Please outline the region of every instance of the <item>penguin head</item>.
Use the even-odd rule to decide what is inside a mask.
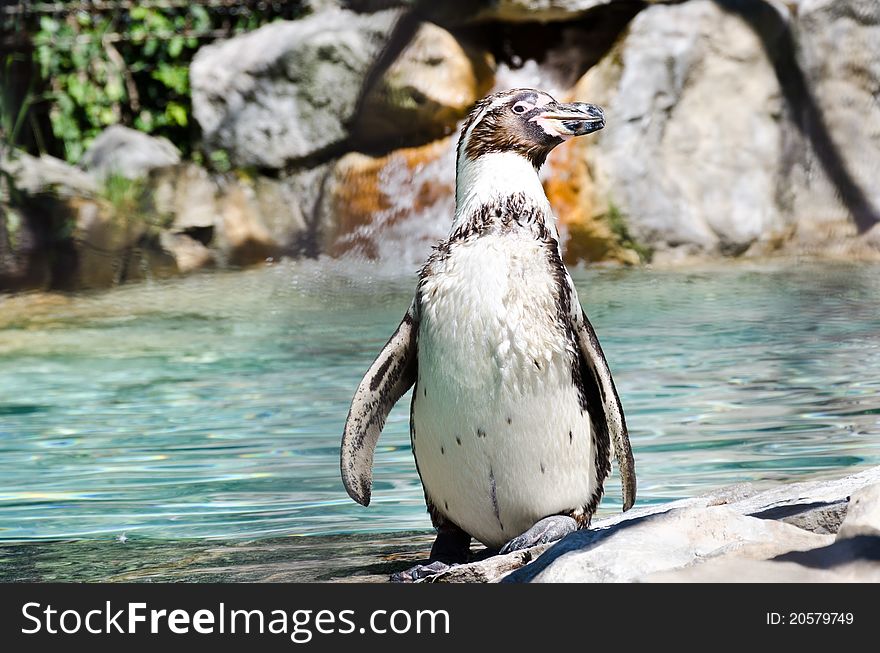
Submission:
[[[519,88],[493,94],[476,103],[462,129],[458,145],[459,161],[463,155],[473,161],[485,154],[493,152],[514,152],[528,159],[536,169],[540,168],[550,151],[565,140],[597,131],[605,126],[604,111],[598,106],[580,102],[562,104],[545,92],[533,89]]]

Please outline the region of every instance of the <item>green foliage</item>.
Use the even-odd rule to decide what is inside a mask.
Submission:
[[[170,226],[172,216],[159,216],[151,209],[147,182],[143,179],[132,179],[119,175],[110,175],[103,181],[102,196],[111,206],[113,219],[127,229],[137,228],[143,226],[149,232],[156,232]]]
[[[632,237],[628,230],[625,217],[618,207],[613,201],[609,201],[608,211],[606,215],[606,219],[612,231],[617,237],[619,243],[624,247],[632,250],[636,252],[643,263],[649,262],[653,255],[653,249],[638,242]]]
[[[262,0],[242,0],[234,5],[206,0],[121,3],[117,6],[105,3],[85,11],[83,0],[58,0],[50,6],[23,3],[23,13],[0,14],[0,31],[28,32],[34,47],[33,59],[50,91],[46,99],[51,102],[50,119],[52,131],[69,162],[76,163],[98,133],[107,126],[118,123],[170,139],[187,156],[195,151],[199,133],[192,117],[188,67],[197,50],[211,40],[251,30],[278,18],[293,19],[306,12],[302,2],[266,2]],[[13,109],[0,104],[0,142],[6,139],[17,119],[20,102]],[[25,114],[35,102],[26,103],[22,109]],[[15,56],[29,56],[27,47]]]
[[[145,132],[165,136],[187,150],[191,108],[189,94],[188,65],[199,44],[198,39],[177,35],[190,31],[204,31],[210,28],[210,19],[204,7],[194,6],[173,11],[134,7],[126,15],[79,12],[60,19],[42,15],[34,41],[37,59],[44,79],[50,80],[54,102],[50,116],[54,135],[63,143],[67,160],[76,162],[96,135],[106,126],[117,123],[129,124]],[[117,33],[121,23],[127,27],[124,33]]]

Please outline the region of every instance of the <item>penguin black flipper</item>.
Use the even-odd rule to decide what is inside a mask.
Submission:
[[[606,424],[620,472],[624,512],[634,505],[636,494],[636,480],[634,460],[623,411],[607,362],[592,325],[576,301],[573,318],[574,328],[582,360],[589,374],[584,374],[583,383],[596,385],[594,396],[598,395]]]
[[[356,390],[345,424],[341,447],[341,472],[344,485],[350,497],[362,505],[369,506],[371,495],[373,458],[376,445],[389,412],[402,395],[415,383],[417,376],[417,323],[414,303],[404,316],[400,324],[368,370]]]

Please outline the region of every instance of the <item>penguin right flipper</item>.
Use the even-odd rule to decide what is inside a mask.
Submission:
[[[620,472],[623,498],[623,511],[627,510],[634,504],[636,495],[636,480],[634,459],[621,403],[617,392],[605,357],[593,328],[582,309],[575,310],[573,317],[580,352],[600,389],[599,395],[602,400],[605,420]],[[580,308],[578,303],[575,308]]]
[[[402,395],[414,384],[417,377],[417,330],[415,303],[409,309],[398,327],[369,369],[356,390],[345,424],[341,447],[341,472],[344,485],[350,497],[366,507],[370,503],[372,480],[372,467],[375,447],[389,412]]]

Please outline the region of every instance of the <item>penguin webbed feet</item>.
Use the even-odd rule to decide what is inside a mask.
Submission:
[[[538,545],[557,541],[578,529],[578,525],[575,519],[566,515],[553,515],[540,520],[525,532],[512,539],[499,550],[500,555],[510,553]]]
[[[432,577],[468,561],[470,550],[471,536],[453,524],[446,523],[438,528],[438,534],[432,546],[428,563],[416,565],[406,570],[392,574],[390,578],[391,582],[410,583]]]
[[[426,579],[451,569],[460,563],[447,563],[437,560],[425,564],[420,564],[403,571],[392,574],[390,580],[395,583],[411,583]]]

